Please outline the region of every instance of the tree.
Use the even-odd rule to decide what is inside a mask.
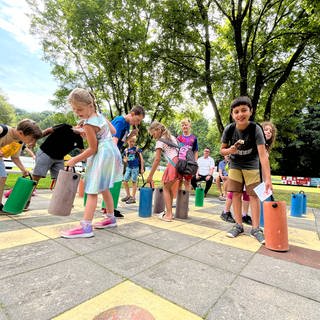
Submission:
[[[319,120],[320,116],[320,105],[319,103],[312,106],[308,106],[299,111],[295,111],[294,114],[290,115],[280,128],[280,133],[278,138],[280,146],[276,150],[281,152],[282,156],[279,160],[279,168],[276,173],[286,175],[316,177],[320,177],[320,167],[318,159],[320,152],[320,124]]]
[[[0,92],[0,122],[4,124],[13,125],[17,124],[16,123],[16,119],[14,107],[10,104],[8,103],[7,98],[3,95],[1,91]]]
[[[259,111],[260,120],[265,119],[270,119],[272,115],[277,116],[272,111],[275,99],[281,92],[285,83],[290,79],[297,87],[301,86],[296,76],[298,70],[305,75],[310,67],[318,58],[317,48],[319,33],[319,22],[316,18],[316,12],[310,9],[310,3],[304,1],[282,0],[277,1],[267,0],[260,1],[248,0],[229,1],[221,0],[205,1],[201,0],[193,1],[184,0],[159,2],[159,10],[163,11],[162,15],[157,15],[157,21],[161,28],[159,32],[163,59],[174,65],[177,72],[183,73],[184,79],[190,83],[189,89],[200,98],[205,93],[213,108],[218,129],[221,135],[223,128],[223,119],[227,121],[229,110],[228,106],[233,98],[240,95],[248,95],[252,97],[254,114]]]
[[[153,47],[152,30],[150,25],[152,9],[152,5],[147,1],[128,0],[124,7],[121,0],[111,1],[92,1],[50,0],[43,3],[43,9],[39,9],[39,1],[28,0],[33,12],[33,23],[32,32],[41,37],[44,51],[45,57],[53,66],[53,75],[62,83],[56,94],[57,98],[53,103],[59,107],[64,106],[65,96],[76,86],[83,86],[92,90],[95,94],[98,102],[111,118],[120,114],[127,113],[136,104],[142,104],[148,112],[152,119],[161,119],[168,113],[172,113],[172,106],[178,104],[182,99],[179,87],[180,79],[172,76],[170,68],[166,68],[153,54],[151,48]]]

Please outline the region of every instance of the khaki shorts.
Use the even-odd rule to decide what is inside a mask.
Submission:
[[[237,192],[242,193],[245,184],[247,194],[250,195],[256,195],[256,194],[253,190],[255,187],[261,183],[260,177],[260,173],[258,169],[247,170],[237,169],[229,169],[228,176],[228,192]]]

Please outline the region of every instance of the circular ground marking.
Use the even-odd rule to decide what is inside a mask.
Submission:
[[[146,310],[142,308],[132,305],[121,305],[123,306],[118,306],[107,310],[93,318],[93,320],[155,320],[155,318]]]

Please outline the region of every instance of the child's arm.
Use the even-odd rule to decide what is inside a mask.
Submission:
[[[108,119],[106,119],[109,129],[112,135],[116,134],[116,129],[111,123]]]
[[[140,158],[141,168],[141,173],[144,173],[144,160],[142,154],[142,152],[139,152],[138,154]]]
[[[66,162],[66,166],[75,166],[76,163],[80,162],[85,160],[96,153],[97,152],[98,144],[98,140],[97,142],[95,127],[91,125],[86,124],[85,126],[84,124],[84,129],[87,139],[88,144],[88,148],[78,155],[72,158]]]
[[[265,190],[266,192],[270,190],[272,190],[272,184],[271,179],[270,166],[268,157],[265,145],[259,145],[257,146],[259,157],[259,158],[261,165],[263,180],[265,183]]]
[[[220,149],[220,154],[224,156],[237,153],[237,147],[234,145],[233,145],[229,147],[228,148],[228,144],[224,143],[222,143]]]
[[[161,159],[161,154],[162,150],[163,149],[160,148],[156,149],[155,156],[152,166],[152,167],[146,181],[147,183],[151,183],[153,178],[153,176],[158,167],[159,164]]]
[[[26,146],[25,149],[25,150],[34,160],[36,157],[32,150]]]
[[[54,131],[52,127],[50,127],[48,128],[43,130],[42,133],[42,137],[44,137],[52,133],[54,132],[52,131]]]
[[[29,171],[25,168],[21,161],[19,157],[11,157],[12,162],[21,170],[23,176],[27,176],[29,175]]]

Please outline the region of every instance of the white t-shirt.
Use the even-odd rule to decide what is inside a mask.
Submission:
[[[206,176],[210,173],[210,169],[214,168],[215,166],[215,164],[214,159],[209,156],[210,157],[204,158],[203,156],[197,159],[198,166],[198,174],[202,176]]]
[[[178,152],[177,148],[176,148],[169,146],[163,142],[161,141],[156,141],[155,149],[159,149],[158,148],[162,149],[164,154],[166,158],[172,159],[178,156]],[[176,138],[172,136],[171,135],[172,143],[178,144],[178,142]],[[163,137],[163,139],[167,139]]]

